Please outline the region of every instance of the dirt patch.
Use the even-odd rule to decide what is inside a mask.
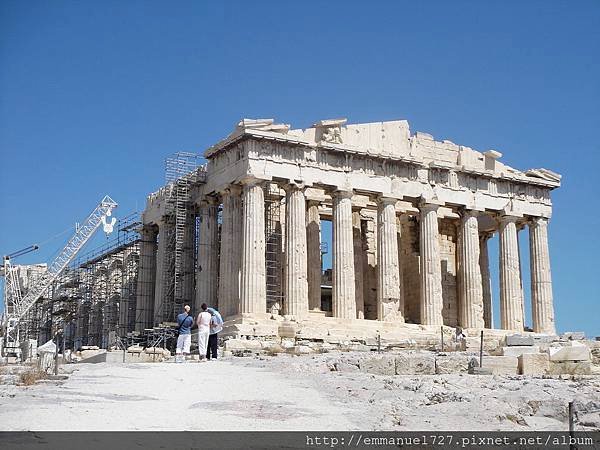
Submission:
[[[47,374],[45,372],[38,369],[29,369],[19,374],[19,384],[25,386],[29,386],[35,384],[36,382],[47,378]]]
[[[198,402],[190,405],[190,409],[218,410],[230,414],[242,417],[255,417],[261,419],[280,421],[288,420],[291,418],[299,418],[310,414],[314,415],[314,411],[310,411],[305,409],[296,407],[292,402],[274,402],[266,400],[256,400],[254,401],[235,401],[213,402]]]

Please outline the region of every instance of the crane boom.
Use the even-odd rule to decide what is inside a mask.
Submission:
[[[47,270],[28,291],[25,295],[21,297],[19,287],[11,289],[11,295],[5,296],[4,326],[6,331],[7,347],[12,343],[18,343],[18,326],[19,322],[74,258],[79,251],[93,235],[100,225],[112,212],[117,206],[116,202],[106,195],[82,224],[77,228],[75,233],[69,240],[62,250],[49,266]],[[10,263],[5,258],[5,266]]]
[[[9,259],[18,257],[26,254],[36,250],[39,248],[37,245],[32,245],[12,253],[4,256],[4,260],[8,260]]]

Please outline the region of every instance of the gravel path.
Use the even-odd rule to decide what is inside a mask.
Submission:
[[[369,355],[333,352],[319,355],[233,358],[205,363],[107,364],[80,364],[66,367],[74,371],[65,382],[48,381],[29,387],[0,384],[0,423],[3,430],[336,430],[551,430],[562,431],[567,429],[567,404],[573,400],[577,408],[576,430],[600,430],[600,377],[539,378],[516,376],[475,376],[467,374],[384,376],[358,372],[337,372],[331,370],[332,362]]]
[[[342,405],[336,405],[318,392],[312,383],[300,379],[290,380],[283,374],[252,367],[247,367],[227,361],[214,361],[205,363],[111,364],[80,364],[67,381],[60,384],[47,382],[28,387],[2,386],[0,400],[0,421],[3,430],[268,430],[301,430],[305,429],[324,430],[343,430],[352,428],[352,424],[345,419]]]

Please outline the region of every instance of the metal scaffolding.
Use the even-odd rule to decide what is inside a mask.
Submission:
[[[136,318],[136,297],[139,257],[139,238],[138,230],[141,223],[137,214],[133,214],[117,221],[115,237],[104,244],[73,261],[49,287],[21,321],[19,333],[22,339],[37,339],[39,343],[49,341],[57,329],[63,329],[66,348],[79,348],[83,345],[95,345],[105,348],[113,346],[117,337],[125,339],[134,331]]]
[[[284,253],[283,243],[284,209],[283,204],[284,198],[279,187],[275,184],[271,183],[266,183],[264,188],[265,192],[265,230],[266,244],[265,248],[266,274],[266,288],[267,312],[277,303],[281,309],[283,305],[283,261]]]
[[[206,167],[205,160],[197,154],[184,152],[178,152],[165,160],[166,202],[165,214],[163,218],[165,225],[159,235],[159,239],[166,239],[166,250],[163,264],[161,302],[154,314],[154,323],[174,322],[183,305],[187,303],[193,303],[197,246],[197,227],[196,208],[191,199],[191,189],[194,184],[206,182]]]
[[[50,264],[46,270],[40,272],[37,280],[26,287],[20,284],[18,274],[21,266],[12,266],[11,257],[18,256],[38,248],[38,246],[31,246],[3,258],[3,273],[5,277],[4,308],[2,319],[4,353],[19,355],[19,346],[24,337],[19,335],[22,329],[28,330],[28,325],[22,325],[20,322],[29,316],[29,312],[46,293],[53,290],[53,286],[62,276],[77,254],[91,238],[102,223],[107,233],[110,233],[116,220],[110,216],[117,205],[107,194],[82,223],[76,227],[75,232]]]

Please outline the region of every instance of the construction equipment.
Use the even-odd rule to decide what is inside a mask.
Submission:
[[[27,254],[38,249],[38,245],[32,245],[15,252],[3,256],[3,264],[0,268],[0,275],[4,276],[5,280],[4,285],[4,292],[5,314],[11,317],[14,313],[14,305],[21,303],[22,290],[21,283],[19,279],[19,266],[15,266],[11,264],[11,259]]]
[[[159,239],[165,239],[167,251],[164,259],[162,292],[156,294],[161,301],[155,310],[155,315],[159,322],[174,320],[183,304],[193,301],[192,297],[194,274],[194,254],[195,250],[194,237],[194,212],[191,200],[191,189],[194,183],[205,182],[206,170],[206,165],[200,165],[201,159],[197,154],[185,152],[178,152],[165,160],[166,190],[165,226]]]
[[[92,236],[102,223],[106,233],[111,232],[115,220],[107,221],[107,217],[111,216],[112,212],[117,206],[116,202],[106,195],[81,225],[77,226],[75,233],[47,269],[23,295],[18,276],[18,266],[11,265],[11,259],[37,249],[37,246],[28,247],[3,258],[4,262],[3,270],[5,278],[4,309],[2,320],[2,324],[4,335],[4,353],[18,353],[19,343],[19,322],[58,277]]]

